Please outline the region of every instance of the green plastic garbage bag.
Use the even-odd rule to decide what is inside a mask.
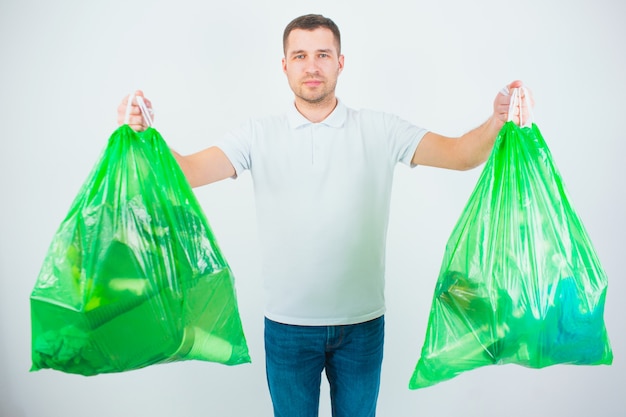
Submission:
[[[551,154],[537,126],[520,127],[509,120],[501,129],[490,157],[466,206],[448,241],[434,294],[425,338],[420,357],[409,384],[410,389],[427,387],[452,378],[463,372],[487,365],[502,364],[516,364],[532,368],[540,368],[556,364],[593,365],[612,363],[612,353],[603,317],[607,285],[607,278],[582,223],[570,204],[562,179],[553,162]]]
[[[232,365],[250,362],[237,304],[233,274],[222,255],[199,203],[161,135],[153,127],[137,134],[126,124],[112,134],[101,158],[87,179],[53,238],[31,295],[32,353],[32,371],[49,368],[69,373],[91,375],[132,370],[159,363],[195,359]]]

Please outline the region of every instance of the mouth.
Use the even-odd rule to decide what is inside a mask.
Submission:
[[[314,80],[305,80],[303,84],[308,87],[312,88],[317,87],[322,84],[322,81],[313,79]]]

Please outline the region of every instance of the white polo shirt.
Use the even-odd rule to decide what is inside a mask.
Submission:
[[[266,290],[266,317],[277,322],[300,325],[331,325],[360,323],[380,316],[385,312],[384,283],[386,238],[393,176],[396,163],[401,162],[409,166],[418,143],[427,131],[389,114],[365,110],[355,111],[339,102],[335,110],[322,123],[312,123],[302,116],[293,104],[285,115],[250,121],[227,135],[216,145],[230,158],[238,176],[245,170],[250,170],[253,178],[262,254],[262,273]]]

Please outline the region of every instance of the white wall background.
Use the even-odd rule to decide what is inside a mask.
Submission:
[[[458,135],[487,119],[495,93],[510,80],[521,79],[533,89],[537,102],[535,118],[547,141],[570,193],[573,204],[588,229],[610,281],[605,319],[616,357],[613,366],[591,367],[557,366],[537,371],[511,365],[479,369],[425,390],[409,391],[407,385],[423,342],[432,292],[446,241],[473,188],[481,169],[463,173],[424,168],[397,170],[388,242],[387,337],[379,416],[425,416],[626,416],[626,348],[624,282],[625,191],[624,184],[626,68],[626,3],[616,0],[521,0],[357,1],[320,0],[314,3],[294,0],[160,1],[1,0],[0,7],[0,199],[0,413],[1,417],[155,416],[271,416],[271,407],[265,384],[262,336],[262,292],[251,180],[249,175],[196,190],[236,278],[241,312],[254,364],[234,367],[198,362],[168,364],[120,374],[85,377],[49,371],[30,373],[29,296],[53,234],[116,125],[116,107],[126,93],[140,87],[155,104],[157,127],[171,146],[184,153],[199,150],[248,117],[279,112],[292,96],[280,68],[282,29],[293,17],[314,11],[332,17],[342,29],[346,66],[337,93],[348,105],[389,111],[443,134]],[[322,396],[321,416],[330,416],[327,393]]]

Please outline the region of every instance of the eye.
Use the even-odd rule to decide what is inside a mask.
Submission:
[[[326,58],[330,56],[326,53],[322,53],[318,55],[320,56],[318,57],[322,58]]]

